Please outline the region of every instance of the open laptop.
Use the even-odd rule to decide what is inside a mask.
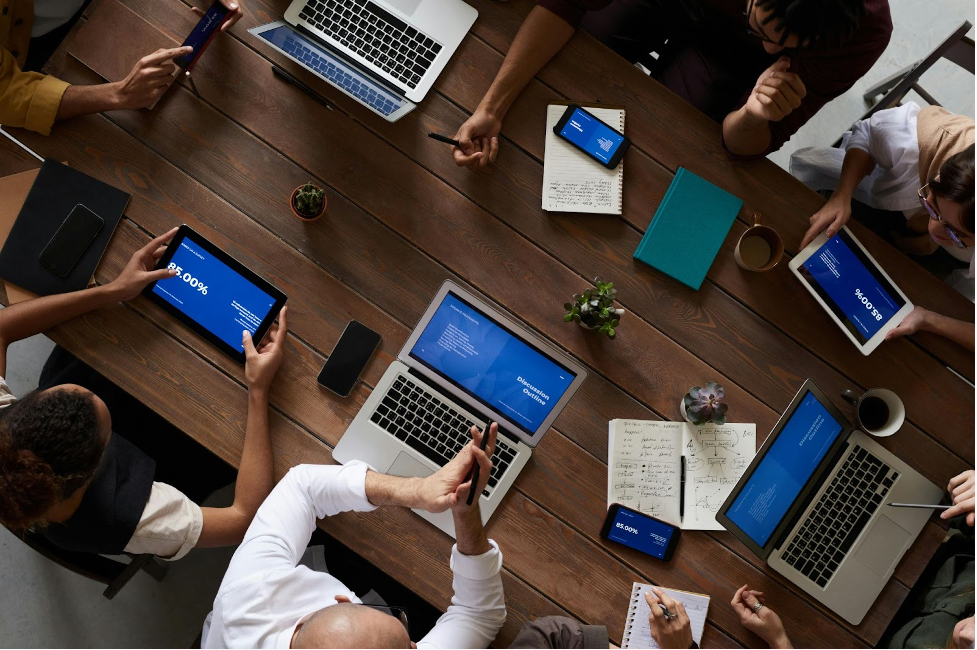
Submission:
[[[430,89],[477,17],[477,11],[461,0],[294,0],[285,12],[284,20],[252,28],[249,32],[389,121],[394,122],[412,110]]]
[[[472,424],[482,429],[495,420],[500,425],[491,475],[479,502],[483,522],[487,522],[550,426],[585,379],[588,372],[574,360],[491,305],[450,281],[444,283],[393,363],[389,367],[335,448],[333,457],[342,463],[358,459],[385,473],[402,476],[428,476],[445,464],[470,441]],[[437,514],[414,511],[454,538],[451,512]]]
[[[894,569],[931,516],[932,510],[885,507],[892,502],[939,504],[944,492],[864,433],[856,430],[811,380],[807,379],[717,514],[717,520],[779,573],[852,624],[859,624],[893,573]]]

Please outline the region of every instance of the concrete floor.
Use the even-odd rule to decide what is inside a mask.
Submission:
[[[0,647],[189,647],[209,609],[232,550],[196,550],[172,566],[161,584],[144,574],[137,575],[112,602],[101,597],[101,587],[43,560],[5,530],[0,531],[0,573],[4,585],[0,592]],[[890,0],[895,32],[887,50],[875,67],[848,93],[827,106],[770,159],[785,167],[792,151],[805,146],[828,146],[867,110],[861,98],[862,91],[927,54],[964,20],[975,22],[973,0]],[[974,116],[974,77],[947,62],[941,62],[923,77],[922,85],[951,111]],[[15,394],[22,395],[37,386],[38,373],[53,344],[44,337],[38,336],[10,346],[7,381]],[[227,493],[216,498],[228,499]]]

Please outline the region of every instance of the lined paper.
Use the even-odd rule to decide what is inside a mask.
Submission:
[[[651,636],[649,618],[651,611],[644,594],[651,591],[651,585],[635,582],[633,586],[629,609],[622,638],[622,648],[660,648]],[[701,642],[710,601],[710,597],[706,595],[659,587],[659,589],[684,606],[689,617],[692,635],[697,645],[701,646]]]
[[[557,136],[552,130],[566,110],[566,105],[548,105],[547,110],[542,196],[542,208],[547,211],[610,214],[621,214],[623,206],[623,161],[613,170],[608,169]],[[623,132],[625,112],[621,109],[591,108],[587,107],[587,111],[611,126],[619,125],[619,131]]]

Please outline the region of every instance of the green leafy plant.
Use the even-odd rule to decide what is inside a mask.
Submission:
[[[295,208],[298,213],[306,217],[315,217],[320,214],[323,208],[324,198],[325,193],[323,189],[309,182],[298,189],[293,202]]]
[[[724,388],[716,382],[709,381],[704,387],[695,386],[690,389],[683,399],[687,419],[694,425],[699,426],[710,422],[720,425],[725,423],[728,406],[724,401]]]
[[[564,316],[564,322],[576,322],[590,328],[594,329],[614,340],[624,309],[614,307],[614,302],[617,291],[611,282],[605,282],[598,276],[594,281],[596,288],[588,288],[581,294],[574,294],[571,302],[565,303],[564,308],[567,312]]]

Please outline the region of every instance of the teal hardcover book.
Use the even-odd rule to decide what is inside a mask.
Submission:
[[[740,199],[680,166],[633,257],[695,289],[699,289],[709,270],[743,203]]]

